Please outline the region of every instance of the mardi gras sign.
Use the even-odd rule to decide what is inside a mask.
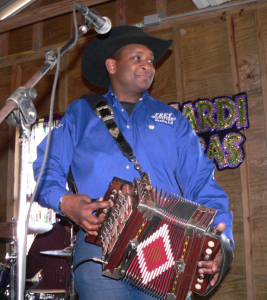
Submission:
[[[249,127],[248,114],[247,97],[246,93],[241,93],[233,96],[232,98],[223,96],[215,98],[211,101],[206,99],[199,99],[193,102],[184,103],[181,108],[179,103],[170,103],[171,106],[180,110],[184,116],[188,118],[193,128],[197,133],[203,149],[205,153],[216,165],[219,170],[222,170],[226,168],[236,168],[243,162],[245,154],[242,145],[246,139],[244,135],[238,131]]]

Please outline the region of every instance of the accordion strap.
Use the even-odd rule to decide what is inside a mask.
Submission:
[[[121,132],[115,121],[113,109],[109,105],[107,99],[103,96],[99,94],[95,94],[89,93],[91,94],[84,94],[81,98],[86,99],[91,107],[97,115],[98,117],[102,119],[109,132],[115,141],[123,155],[129,159],[133,163],[135,168],[139,173],[141,177],[145,181],[150,184],[150,180],[147,173],[141,170],[142,166],[138,163],[132,148]]]
[[[81,97],[81,98],[85,98],[99,118],[103,118],[102,119],[109,132],[110,133],[117,144],[120,150],[123,154],[125,156],[130,160],[134,158],[133,151],[133,150],[119,129],[115,121],[113,109],[110,107],[108,102],[105,97],[99,94],[86,94]]]
[[[221,280],[223,276],[229,267],[234,257],[233,255],[233,251],[229,243],[225,234],[223,233],[221,233],[219,238],[221,247],[222,261],[218,278],[214,286],[212,286],[209,284],[204,294],[200,295],[203,296],[205,296],[211,292],[218,284]]]

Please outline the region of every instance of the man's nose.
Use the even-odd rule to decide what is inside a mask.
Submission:
[[[151,70],[153,66],[151,65],[152,64],[147,61],[144,61],[141,66],[143,69],[147,70]]]

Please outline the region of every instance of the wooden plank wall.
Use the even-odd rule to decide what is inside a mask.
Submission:
[[[240,92],[247,92],[248,99],[250,128],[243,132],[247,139],[244,146],[246,156],[241,166],[232,170],[216,171],[216,179],[226,191],[230,200],[230,208],[234,214],[235,259],[219,287],[203,299],[238,300],[267,300],[267,255],[266,220],[267,208],[266,204],[267,188],[267,94],[266,66],[267,44],[267,1],[259,1],[249,4],[236,0],[239,6],[217,10],[207,13],[200,13],[190,16],[178,16],[154,27],[144,29],[148,34],[167,39],[173,39],[174,43],[161,62],[156,65],[157,70],[154,82],[150,91],[152,95],[166,103],[177,101],[181,103],[201,98],[212,99],[218,96],[231,96]],[[44,61],[43,51],[49,48],[55,49],[65,44],[73,33],[72,8],[73,1],[69,1],[54,0],[42,0],[33,4],[17,16],[0,23],[0,100],[0,106],[3,107],[8,96],[19,86],[25,84],[42,65]],[[94,8],[102,15],[108,16],[114,24],[125,24],[132,25],[143,21],[143,16],[163,12],[167,17],[197,11],[192,1],[186,0],[161,0],[134,1],[128,0],[106,1],[79,1]],[[0,195],[0,223],[16,215],[17,195],[17,182],[18,148],[15,138],[15,130],[2,123],[0,127],[0,185],[2,193]],[[79,39],[77,46],[62,57],[61,70],[55,105],[55,112],[63,112],[71,102],[86,92],[104,93],[106,89],[94,87],[83,78],[80,69],[80,60],[83,49],[95,33],[92,29],[88,35]],[[39,115],[47,114],[49,110],[51,89],[55,70],[51,70],[36,86],[38,95],[34,102]],[[5,252],[5,245],[0,245],[0,258],[2,262]],[[24,26],[16,28],[16,23]],[[201,299],[195,295],[193,299]],[[78,13],[78,20],[82,20]]]

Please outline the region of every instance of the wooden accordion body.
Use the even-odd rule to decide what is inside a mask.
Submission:
[[[102,260],[106,262],[103,266],[103,275],[116,279],[121,279],[148,293],[162,299],[173,300],[177,299],[182,300],[189,298],[193,291],[201,295],[205,294],[211,275],[199,275],[197,263],[201,260],[212,260],[220,249],[220,233],[211,229],[217,210],[194,203],[179,197],[163,195],[155,190],[145,194],[141,179],[136,179],[133,183],[114,177],[105,196],[104,200],[111,199],[114,203],[113,207],[99,211],[98,214],[103,213],[107,216],[100,230],[98,237],[88,236],[87,241],[103,247]]]

